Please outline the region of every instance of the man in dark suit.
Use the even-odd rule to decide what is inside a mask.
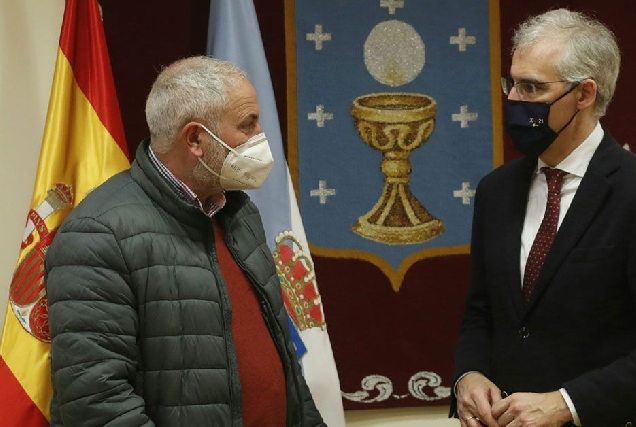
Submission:
[[[462,426],[557,426],[561,425],[604,426],[631,425],[636,416],[636,157],[621,147],[599,123],[614,92],[620,66],[620,54],[613,34],[605,25],[580,13],[559,8],[531,18],[520,25],[515,33],[510,77],[501,80],[506,99],[505,123],[514,145],[526,155],[495,170],[482,180],[476,193],[471,254],[471,282],[455,358],[456,372],[451,414],[458,417]]]

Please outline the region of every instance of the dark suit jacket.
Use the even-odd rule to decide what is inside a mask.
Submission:
[[[471,248],[471,283],[466,302],[466,308],[455,356],[455,379],[466,371],[480,371],[506,392],[548,392],[564,387],[572,399],[584,427],[622,425],[636,418],[636,156],[621,147],[606,131],[604,139],[595,153],[544,263],[530,303],[524,303],[521,287],[520,260],[520,243],[531,176],[536,167],[536,158],[527,157],[507,163],[486,176],[479,184],[476,195]],[[457,406],[453,398],[451,412]]]

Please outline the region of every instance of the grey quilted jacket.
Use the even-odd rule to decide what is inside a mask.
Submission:
[[[51,365],[54,394],[51,405],[51,426],[242,426],[241,389],[231,329],[229,297],[217,263],[211,220],[197,209],[180,200],[150,162],[146,150],[149,141],[143,141],[130,169],[115,176],[93,191],[70,214],[60,228],[45,259],[50,328],[52,338]],[[261,303],[261,310],[280,354],[286,378],[288,426],[324,426],[294,356],[278,279],[257,209],[244,192],[227,192],[227,204],[217,215],[231,252],[249,279]]]

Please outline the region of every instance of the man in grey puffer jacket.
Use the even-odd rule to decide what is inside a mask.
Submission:
[[[130,170],[118,174],[91,192],[69,215],[60,228],[45,260],[51,336],[51,365],[54,396],[51,405],[51,426],[324,426],[296,360],[290,337],[279,281],[257,208],[241,190],[259,187],[273,164],[268,143],[258,124],[259,111],[255,90],[241,70],[226,62],[206,57],[192,57],[175,62],[160,73],[147,99],[146,114],[151,139],[142,142]]]

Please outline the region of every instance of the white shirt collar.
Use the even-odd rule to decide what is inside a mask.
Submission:
[[[564,159],[555,167],[562,170],[563,170],[572,175],[583,177],[594,153],[600,144],[604,136],[604,132],[599,122],[597,122],[596,126],[589,136]],[[539,158],[536,173],[541,173],[541,168],[548,165]]]

